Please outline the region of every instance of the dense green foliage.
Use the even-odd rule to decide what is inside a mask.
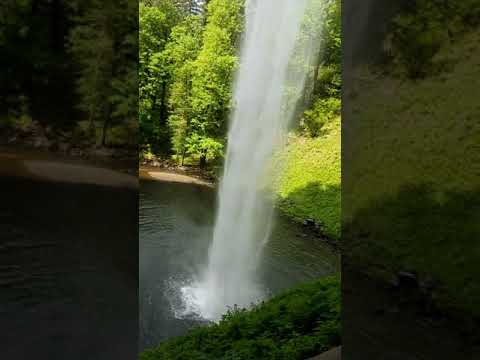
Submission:
[[[223,359],[254,360],[267,359],[302,360],[341,344],[340,313],[340,277],[335,276],[299,286],[258,305],[250,310],[235,309],[226,314],[219,323],[195,329],[185,336],[166,341],[156,348],[141,353],[140,360],[178,360]]]
[[[105,144],[109,143],[108,134],[121,145],[136,145],[137,61],[137,36],[138,22],[137,7],[127,0],[47,1],[25,1],[7,0],[0,17],[0,40],[5,51],[0,60],[2,67],[0,97],[0,117],[3,127],[18,133],[26,132],[35,125],[54,133],[59,130],[70,133],[70,141]]]
[[[292,63],[293,68],[298,67],[307,69],[307,76],[305,84],[295,120],[299,125],[299,130],[312,137],[320,136],[323,127],[340,115],[341,79],[341,0],[310,0],[302,25]],[[306,56],[300,49],[311,48],[313,43],[313,56]]]
[[[208,17],[203,36],[203,45],[193,65],[194,69],[191,87],[191,97],[181,101],[189,101],[192,112],[184,146],[189,155],[197,156],[205,161],[208,157],[215,158],[223,154],[224,139],[226,132],[226,122],[229,113],[231,97],[231,86],[234,71],[237,65],[236,47],[239,36],[243,28],[242,10],[243,6],[243,0],[212,0],[208,7]]]
[[[168,85],[170,78],[167,68],[167,60],[164,51],[172,28],[180,18],[180,12],[174,5],[167,1],[155,2],[156,6],[148,6],[143,2],[139,3],[139,88],[138,92],[139,98],[139,111],[140,142],[151,144],[156,148],[168,147],[168,135],[166,128]]]
[[[223,155],[227,119],[230,107],[232,75],[238,63],[237,54],[239,36],[243,28],[243,1],[212,0],[207,4],[208,16],[194,12],[189,14],[179,12],[181,8],[174,0],[140,4],[140,108],[141,148],[163,155],[173,153],[182,159],[187,155],[201,159],[203,165],[208,158],[217,158]]]
[[[201,49],[203,27],[201,19],[197,17],[191,17],[174,28],[171,36],[171,40],[168,46],[168,52],[170,59],[172,68],[171,72],[172,76],[171,93],[169,104],[171,111],[168,121],[169,129],[171,136],[172,148],[175,154],[181,154],[183,162],[186,151],[186,143],[187,139],[190,135],[191,120],[193,112],[190,101],[184,101],[191,98],[192,90],[192,81],[195,68],[195,61]]]
[[[462,1],[450,0],[417,0],[411,2],[405,11],[398,15],[393,21],[391,32],[386,42],[386,47],[396,64],[400,64],[402,69],[410,78],[419,78],[442,71],[452,63],[447,56],[437,56],[441,48],[458,38],[462,34],[480,23],[480,0],[466,0]]]
[[[187,157],[189,162],[196,161],[204,168],[206,163],[222,159],[226,144],[227,122],[231,107],[233,74],[238,65],[238,52],[244,24],[244,1],[211,0],[203,12],[181,11],[186,8],[173,0],[142,2],[140,12],[140,107],[139,112],[141,135],[141,146],[144,153],[151,153],[165,157],[173,156],[182,165]],[[286,88],[286,93],[297,94],[303,92],[295,109],[296,127],[300,132],[313,137],[320,136],[322,128],[340,115],[341,63],[340,0],[310,0],[297,42],[297,47],[291,60],[290,73],[307,70],[306,87],[299,89]]]
[[[303,119],[304,125],[308,134],[312,137],[317,137],[321,135],[326,125],[332,122],[340,115],[341,103],[340,99],[335,97],[331,97],[327,98],[321,98],[316,101],[311,109],[309,109],[304,112]]]

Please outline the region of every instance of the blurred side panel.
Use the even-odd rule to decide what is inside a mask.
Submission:
[[[138,92],[137,77],[138,55],[138,2],[127,0],[3,0],[0,9],[0,320],[1,328],[0,345],[2,359],[135,359],[138,352],[138,175],[137,132]]]
[[[480,1],[421,0],[413,1],[365,1],[343,0],[344,82],[342,128],[342,243],[343,355],[344,360],[480,359],[480,266],[480,110],[478,96],[480,81]]]

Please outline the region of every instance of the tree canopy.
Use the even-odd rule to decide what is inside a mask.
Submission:
[[[136,122],[138,42],[138,6],[127,0],[71,0],[7,0],[0,11],[0,43],[2,47],[1,65],[0,114],[1,126],[20,132],[25,131],[34,123],[40,127],[70,132],[70,142],[78,135],[88,143],[110,145],[111,130],[123,130],[123,137],[119,142],[136,144],[135,127]]]
[[[232,107],[232,88],[235,72],[239,64],[239,46],[244,27],[245,0],[182,1],[178,0],[151,0],[140,2],[140,67],[139,72],[140,100],[139,113],[142,151],[166,157],[174,156],[180,164],[187,158],[196,161],[203,167],[207,161],[221,160],[224,153],[229,113]],[[296,108],[296,123],[299,131],[317,137],[326,123],[339,115],[341,80],[340,0],[309,0],[308,7],[297,43],[297,50],[292,59],[292,71],[308,68],[308,76],[305,89],[293,89],[305,92]],[[308,45],[313,56],[305,56],[303,49]]]

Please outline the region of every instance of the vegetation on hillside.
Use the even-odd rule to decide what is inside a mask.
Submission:
[[[185,336],[176,338],[163,342],[159,347],[143,352],[140,356],[140,360],[170,360],[234,359],[241,360],[266,359],[303,360],[341,344],[340,313],[340,280],[339,275],[318,280],[311,283],[300,285],[256,306],[250,310],[234,309],[227,313],[219,323],[194,329]]]
[[[341,217],[341,139],[340,118],[338,117],[323,128],[322,135],[314,138],[302,136],[291,136],[286,151],[275,160],[284,164],[284,166],[278,166],[283,170],[276,175],[275,190],[279,197],[278,207],[285,213],[294,219],[301,222],[307,219],[312,219],[319,225],[322,233],[333,239],[339,239],[341,225],[340,221]]]

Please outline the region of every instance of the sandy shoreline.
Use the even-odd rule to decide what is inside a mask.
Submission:
[[[189,184],[193,184],[210,187],[214,187],[214,184],[208,181],[186,174],[175,172],[165,170],[154,167],[141,166],[139,169],[139,178],[143,180],[149,180],[169,182],[185,183]]]

